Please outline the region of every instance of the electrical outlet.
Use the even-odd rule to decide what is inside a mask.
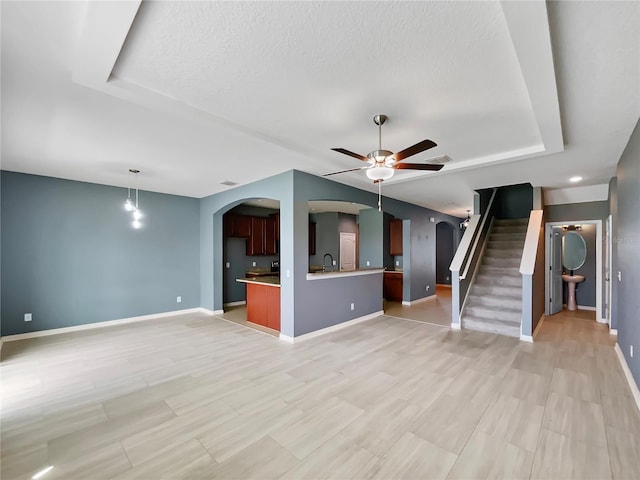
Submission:
[[[366,266],[370,266],[370,261],[367,260],[366,262]]]
[[[630,357],[633,358],[633,353],[634,355],[633,349],[633,345],[630,345]]]
[[[622,274],[622,272],[620,271],[618,271],[617,274],[618,281],[621,282]]]
[[[252,262],[252,266],[255,267],[256,267],[256,262],[254,262],[256,261]]]
[[[449,275],[448,277],[447,275],[446,280],[449,281],[450,279]]]
[[[336,266],[337,265],[337,261],[335,260],[333,260],[332,263],[333,266]]]
[[[396,259],[395,265],[398,266],[400,265],[400,262],[397,260]]]
[[[430,217],[430,219],[429,219],[431,223],[435,223],[435,219],[434,217]]]
[[[226,262],[226,267],[227,269],[230,268],[230,262]]]
[[[182,299],[181,296],[177,296],[176,301],[177,303],[181,303]]]
[[[27,322],[31,322],[32,320],[32,313],[25,313],[24,316],[24,321]]]
[[[351,303],[350,308],[352,311],[353,311],[355,307],[354,303]]]

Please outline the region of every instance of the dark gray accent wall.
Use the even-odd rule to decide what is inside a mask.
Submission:
[[[495,218],[504,219],[529,218],[531,210],[533,209],[533,187],[529,184],[514,185],[501,187],[498,190],[496,200],[497,203],[495,213]]]
[[[554,205],[548,205],[544,207],[545,221],[552,222],[591,220],[606,219],[609,214],[609,205],[608,201],[595,201],[591,202]]]
[[[145,215],[143,229],[135,230],[130,226],[131,217],[123,208],[127,189],[4,171],[1,177],[2,230],[1,234],[2,280],[2,336],[79,325],[196,307],[200,305],[199,278],[199,199],[140,191],[140,206]],[[33,313],[33,322],[24,322],[24,313]],[[175,302],[177,295],[182,297],[182,303]]]
[[[585,276],[585,281],[577,285],[576,294],[576,301],[579,307],[596,307],[596,277],[597,273],[596,264],[596,224],[583,224],[580,231],[576,231],[585,239],[586,247],[586,257],[584,265],[580,268],[574,271],[574,274]],[[568,291],[567,284],[563,282],[563,303],[567,305],[568,295]],[[570,273],[570,272],[563,268],[564,273]],[[567,232],[563,232],[563,237],[566,233]]]
[[[640,296],[637,289],[640,283],[640,123],[638,121],[616,169],[617,189],[615,202],[617,209],[613,222],[616,227],[613,243],[613,271],[616,285],[617,307],[615,311],[618,334],[618,342],[637,385],[640,385],[640,306]],[[621,272],[621,281],[617,280],[615,273]],[[632,344],[635,350],[633,359],[630,354]]]
[[[445,222],[441,222],[436,225],[436,281],[438,284],[451,285],[451,273],[449,269],[452,260],[455,253],[454,228],[451,224]]]

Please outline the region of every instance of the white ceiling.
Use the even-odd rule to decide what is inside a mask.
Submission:
[[[463,217],[471,206],[473,189],[526,182],[554,189],[566,187],[570,176],[581,175],[585,186],[608,182],[640,113],[640,3],[634,2],[229,2],[2,2],[2,169],[122,186],[128,185],[128,168],[140,168],[140,186],[147,190],[201,197],[228,189],[219,183],[228,180],[244,184],[293,168],[317,174],[361,166],[359,161],[329,150],[338,146],[363,154],[377,148],[377,130],[370,117],[381,112],[391,117],[383,130],[383,148],[397,151],[428,137],[439,146],[409,160],[417,163],[445,153],[452,159],[440,173],[400,172],[383,186],[383,194]],[[330,178],[371,191],[377,190],[360,171]]]

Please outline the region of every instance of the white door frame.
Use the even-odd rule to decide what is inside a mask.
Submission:
[[[606,278],[605,279],[605,287],[607,304],[606,307],[606,322],[611,330],[611,314],[612,292],[612,267],[613,269],[612,260],[612,242],[613,236],[612,227],[612,215],[609,215],[606,220],[606,261],[607,263],[605,271]]]
[[[552,226],[596,224],[596,321],[599,323],[607,323],[607,319],[602,316],[602,293],[603,271],[603,255],[602,251],[603,241],[602,220],[597,220],[571,220],[551,222],[546,222],[545,227],[545,314],[548,315],[548,299],[551,292],[551,285],[549,271],[551,264],[551,246],[547,239],[550,235]]]

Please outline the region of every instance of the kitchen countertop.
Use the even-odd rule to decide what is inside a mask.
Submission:
[[[249,278],[240,278],[236,279],[237,282],[244,283],[258,284],[267,286],[280,287],[280,278],[276,276],[259,276],[261,277]]]
[[[306,279],[309,280],[317,280],[333,278],[354,276],[358,276],[372,274],[383,273],[385,269],[381,268],[366,268],[362,269],[358,269],[350,271],[332,271],[312,273],[308,273]]]

